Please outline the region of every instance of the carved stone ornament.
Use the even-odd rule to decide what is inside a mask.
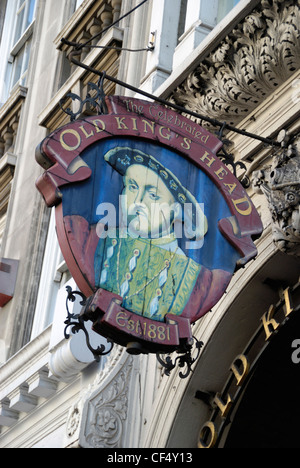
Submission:
[[[93,384],[86,388],[80,399],[70,410],[66,428],[67,443],[69,445],[79,440],[80,447],[85,448],[120,448],[122,445],[122,438],[127,417],[129,388],[132,372],[133,358],[124,352],[122,348],[116,346],[114,350],[108,358],[102,371],[99,372]]]
[[[99,394],[94,397],[89,403],[89,415],[85,438],[90,447],[97,448],[111,448],[120,447],[120,442],[122,435],[124,422],[127,416],[127,411],[128,401],[127,397],[128,393],[128,384],[129,372],[121,371],[114,381],[105,389]]]
[[[273,223],[273,239],[278,248],[282,251],[288,254],[300,257],[300,155],[296,147],[291,147],[282,151],[279,155],[275,157],[271,167],[253,173],[253,187],[264,193],[268,201]]]
[[[72,438],[76,433],[80,425],[81,415],[81,414],[82,409],[80,403],[75,403],[77,404],[73,405],[69,413],[69,415],[66,428],[67,436],[68,438]]]
[[[187,78],[173,93],[170,97],[170,101],[200,114],[210,116],[234,125],[241,121],[278,87],[283,83],[300,67],[300,40],[299,35],[300,13],[299,0],[262,0],[260,4],[241,22],[230,33],[211,54],[206,57],[190,74]]]

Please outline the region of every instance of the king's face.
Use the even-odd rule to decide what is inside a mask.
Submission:
[[[149,168],[144,166],[135,164],[129,167],[124,177],[124,186],[123,195],[126,195],[125,200],[126,206],[122,207],[126,212],[127,221],[129,230],[136,233],[141,237],[150,238],[158,238],[170,234],[173,228],[174,212],[174,208],[176,209],[175,199],[159,175]]]

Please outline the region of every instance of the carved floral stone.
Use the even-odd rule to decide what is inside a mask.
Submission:
[[[67,422],[66,430],[67,444],[77,443],[84,448],[116,448],[122,446],[122,437],[124,433],[124,429],[127,419],[129,387],[132,373],[133,359],[120,347],[116,346],[115,348],[107,359],[103,369],[97,375],[92,385],[89,385],[82,394],[80,399],[70,410]]]
[[[110,385],[95,398],[90,401],[89,406],[89,423],[87,427],[86,440],[91,447],[96,448],[112,448],[119,447],[120,440],[122,435],[123,425],[127,415],[127,408],[128,402],[127,398],[128,390],[128,376],[123,370]]]
[[[263,0],[245,19],[239,23],[211,54],[206,57],[174,92],[170,97],[170,101],[195,112],[215,118],[233,125],[238,123],[252,111],[280,85],[286,81],[300,66],[300,36],[299,32],[300,16],[300,6],[298,0]]]
[[[291,147],[281,152],[280,155],[275,157],[271,167],[253,173],[253,186],[264,194],[268,201],[270,211],[272,216],[273,228],[273,239],[278,248],[285,253],[300,257],[300,158],[299,151],[295,147]]]

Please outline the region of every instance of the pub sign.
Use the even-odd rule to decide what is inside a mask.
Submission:
[[[94,313],[94,330],[111,340],[124,346],[138,345],[141,352],[171,352],[192,339],[191,325],[212,309],[223,295],[236,269],[255,257],[257,253],[253,240],[262,233],[261,220],[251,200],[240,183],[216,155],[223,145],[218,138],[194,122],[156,103],[118,96],[106,97],[108,114],[83,118],[57,129],[40,144],[37,150],[37,160],[46,170],[36,183],[48,206],[55,206],[57,235],[61,249],[69,269],[80,290],[88,299],[89,307]]]

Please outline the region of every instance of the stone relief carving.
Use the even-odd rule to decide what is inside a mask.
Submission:
[[[170,97],[170,101],[198,113],[212,117],[229,124],[236,125],[252,111],[269,95],[298,69],[300,64],[300,36],[299,32],[300,16],[300,6],[298,0],[262,0],[258,7],[251,12],[220,44],[187,78],[173,93]],[[201,125],[208,125],[204,121]]]
[[[268,201],[270,211],[272,216],[273,228],[273,239],[278,248],[282,251],[288,254],[300,257],[300,153],[296,146],[291,146],[286,149],[282,150],[279,155],[274,157],[272,165],[269,167],[253,173],[253,183],[254,187],[265,195]]]
[[[82,408],[82,405],[79,403],[75,403],[77,404],[73,405],[69,413],[69,414],[66,427],[67,438],[71,438],[75,435],[79,428],[80,424]]]
[[[128,395],[133,363],[133,358],[126,353],[121,347],[116,346],[111,354],[108,358],[103,369],[97,375],[92,385],[88,386],[78,402],[70,409],[66,427],[66,433],[69,445],[79,439],[80,446],[86,448],[114,448],[121,447],[123,431],[127,416],[128,404]]]
[[[111,448],[120,447],[120,443],[122,435],[124,421],[126,421],[128,401],[127,397],[128,391],[128,382],[129,372],[122,371],[108,387],[93,399],[89,402],[88,419],[88,423],[86,426],[86,433],[85,438],[90,447],[97,448]]]

